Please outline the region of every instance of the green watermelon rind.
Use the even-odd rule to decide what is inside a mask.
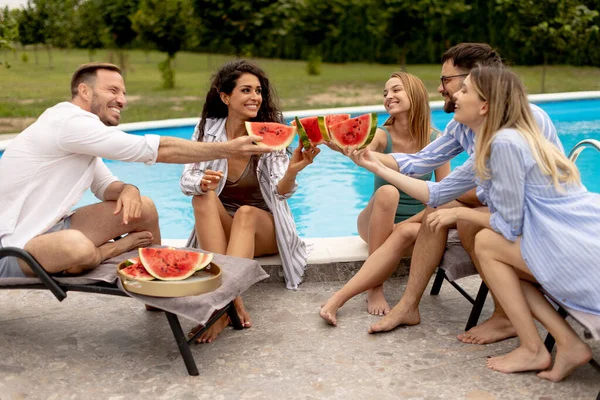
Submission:
[[[377,128],[377,122],[378,118],[376,113],[371,113],[371,124],[369,133],[365,142],[358,149],[362,149],[366,147],[371,143],[375,136]]]
[[[368,129],[368,133],[363,140],[363,141],[354,145],[359,149],[363,149],[370,144],[374,137],[377,129],[377,113],[370,113],[370,119]],[[347,145],[340,142],[338,138],[331,132],[331,128],[335,129],[336,125],[347,123],[347,120],[335,125],[330,125],[330,137],[332,142],[337,145],[340,149],[344,149]],[[364,114],[354,118],[359,118],[363,117],[369,114]]]
[[[311,147],[311,143],[309,138],[301,122],[297,116],[295,118],[296,128],[298,133],[299,139],[305,149],[307,149]]]
[[[291,145],[297,132],[297,128],[295,126],[293,132],[289,136],[287,140],[279,145],[276,146],[268,145],[262,142],[255,142],[255,145],[268,148],[274,150],[284,150]],[[247,134],[252,137],[263,137],[254,133],[253,134],[252,124],[255,122],[246,121],[245,126]],[[280,124],[288,129],[290,127],[284,126],[286,125]]]
[[[329,131],[326,125],[324,116],[318,116],[317,119],[320,131],[321,131],[323,138],[324,142],[330,142],[331,140],[329,135]]]
[[[177,276],[165,276],[160,274],[156,267],[150,261],[150,257],[158,252],[161,251],[174,251],[185,252],[184,250],[177,250],[170,248],[139,248],[138,252],[139,252],[140,261],[149,274],[155,277],[156,279],[164,281],[178,281],[183,280],[194,274],[197,270],[196,269],[203,258],[204,253],[194,252],[186,252],[192,254],[196,254],[198,258],[195,265],[193,263],[188,271]],[[154,252],[154,254],[149,253]]]

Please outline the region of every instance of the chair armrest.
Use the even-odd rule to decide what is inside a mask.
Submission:
[[[51,291],[56,298],[60,301],[64,300],[67,296],[64,290],[59,285],[44,269],[31,254],[24,250],[14,247],[6,247],[4,248],[0,248],[0,258],[11,256],[19,258],[26,262],[31,269],[46,287],[47,289]]]

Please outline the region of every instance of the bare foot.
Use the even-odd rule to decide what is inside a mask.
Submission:
[[[321,309],[319,313],[320,317],[324,319],[328,323],[333,326],[337,326],[337,322],[336,317],[337,311],[340,307],[339,303],[335,299],[335,294],[327,302],[321,306]]]
[[[152,245],[152,241],[153,237],[151,232],[147,231],[140,232],[133,232],[128,234],[121,239],[114,242],[115,251],[121,254],[131,250],[136,249],[140,247],[147,247]]]
[[[376,323],[370,326],[369,333],[386,332],[394,329],[400,325],[405,325],[410,326],[420,324],[420,315],[418,309],[404,309],[404,306],[398,303],[389,313]]]
[[[249,328],[252,326],[252,322],[249,314],[245,309],[242,299],[239,296],[234,299],[234,306],[236,310],[239,317],[241,323],[244,328]]]
[[[373,315],[377,315],[382,316],[388,314],[390,310],[390,307],[386,300],[384,296],[383,289],[383,285],[378,286],[369,290],[367,294],[368,312]]]
[[[457,335],[457,339],[463,343],[476,344],[480,345],[493,343],[517,336],[516,335],[516,330],[506,316],[493,314],[491,318],[479,325],[472,328],[468,331]]]
[[[221,317],[213,324],[201,335],[196,339],[196,343],[210,343],[217,338],[217,337],[229,324],[229,320],[226,314]],[[198,325],[192,329],[188,335],[191,339],[197,332],[203,329],[205,327],[202,325]]]
[[[592,357],[592,353],[590,347],[585,343],[581,341],[574,346],[570,346],[569,348],[557,346],[557,351],[555,361],[552,369],[538,373],[537,376],[554,382],[558,382],[566,377],[576,368],[589,362]]]
[[[510,373],[535,370],[536,371],[547,369],[551,364],[551,356],[542,344],[540,348],[535,351],[523,347],[519,347],[506,355],[490,358],[487,361],[488,368],[497,371],[505,373]]]

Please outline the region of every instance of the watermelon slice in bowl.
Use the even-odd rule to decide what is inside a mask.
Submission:
[[[190,251],[179,250],[172,248],[139,248],[139,254],[141,263],[150,275],[159,280],[168,281],[184,280],[205,267],[212,261],[213,255],[210,253],[205,253]]]
[[[131,279],[146,281],[150,281],[156,278],[147,272],[146,268],[141,264],[139,256],[129,259],[124,263],[125,267],[120,270],[126,276]]]
[[[292,142],[297,132],[296,127],[270,122],[252,122],[246,121],[245,124],[246,130],[249,136],[256,137],[262,137],[263,141],[255,143],[259,146],[266,147],[275,150],[282,150],[287,148]]]
[[[343,121],[333,125],[329,126],[329,135],[332,142],[336,144],[339,148],[343,149],[349,146],[357,146],[357,148],[361,149],[367,146],[374,138],[377,127],[377,113],[369,113]]]

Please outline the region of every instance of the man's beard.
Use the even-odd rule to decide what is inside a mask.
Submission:
[[[456,105],[451,96],[448,95],[446,91],[444,94],[444,104],[443,108],[446,113],[452,113],[455,111],[455,107]]]
[[[98,97],[96,95],[92,94],[92,101],[90,107],[90,112],[98,116],[102,123],[103,123],[107,126],[115,126],[115,124],[108,120],[108,119],[105,113],[102,113],[102,111],[105,107],[98,101]]]

